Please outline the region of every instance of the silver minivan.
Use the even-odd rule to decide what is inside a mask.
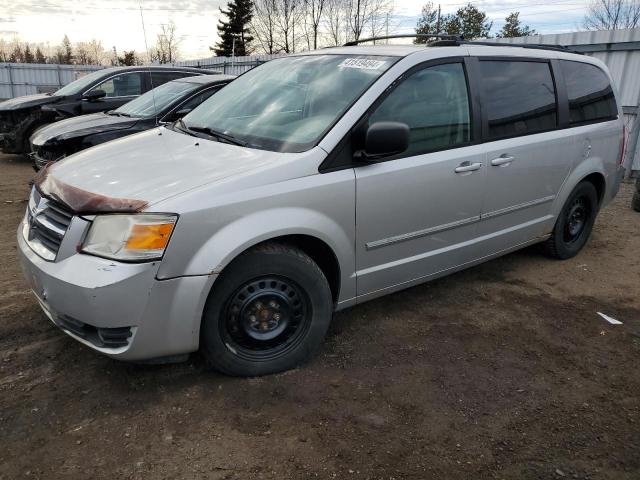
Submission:
[[[597,213],[618,192],[624,143],[623,117],[606,68],[599,60],[553,48],[481,45],[448,40],[421,46],[354,46],[326,49],[276,59],[246,72],[179,122],[87,149],[41,171],[17,236],[24,272],[44,312],[62,330],[85,345],[117,359],[136,361],[178,359],[199,349],[211,366],[227,374],[253,376],[287,370],[307,360],[319,346],[335,311],[454,272],[541,241],[552,258],[566,259],[576,255],[587,242]]]

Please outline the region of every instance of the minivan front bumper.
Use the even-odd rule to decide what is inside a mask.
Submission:
[[[159,262],[133,264],[122,263],[83,254],[74,254],[60,261],[53,262],[45,260],[36,254],[26,242],[20,225],[17,236],[19,256],[25,276],[44,313],[57,326],[69,335],[84,344],[113,358],[132,361],[139,361],[183,354],[197,350],[199,342],[199,330],[202,313],[212,278],[208,276],[195,276],[161,280],[156,279]]]

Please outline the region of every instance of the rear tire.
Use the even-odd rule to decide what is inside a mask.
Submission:
[[[587,181],[580,182],[570,195],[558,217],[552,235],[544,244],[547,254],[553,258],[562,259],[568,259],[577,255],[587,242],[597,215],[599,206],[597,190],[593,184]]]
[[[332,317],[333,301],[328,281],[316,263],[302,251],[285,244],[270,243],[256,247],[241,255],[229,265],[215,282],[205,307],[201,337],[202,352],[209,366],[223,373],[235,376],[260,376],[292,369],[307,361],[315,352],[324,338]]]

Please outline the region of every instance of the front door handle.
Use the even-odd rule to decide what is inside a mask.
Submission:
[[[478,170],[482,167],[482,163],[478,162],[474,163],[466,162],[461,163],[456,169],[455,167],[455,173],[461,173],[470,172]]]
[[[513,156],[508,156],[504,155],[506,156],[501,156],[492,160],[491,161],[491,165],[494,166],[507,166],[512,163],[515,159]]]

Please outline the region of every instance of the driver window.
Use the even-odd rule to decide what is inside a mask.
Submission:
[[[112,97],[139,96],[142,92],[142,76],[138,73],[130,73],[116,76],[96,86],[92,90],[104,90],[107,98]]]
[[[460,146],[470,142],[471,138],[469,102],[464,68],[461,63],[450,63],[431,67],[420,70],[409,76],[386,97],[369,118],[369,125],[383,120],[406,123],[410,129],[410,140],[408,149],[402,155],[403,157]]]

